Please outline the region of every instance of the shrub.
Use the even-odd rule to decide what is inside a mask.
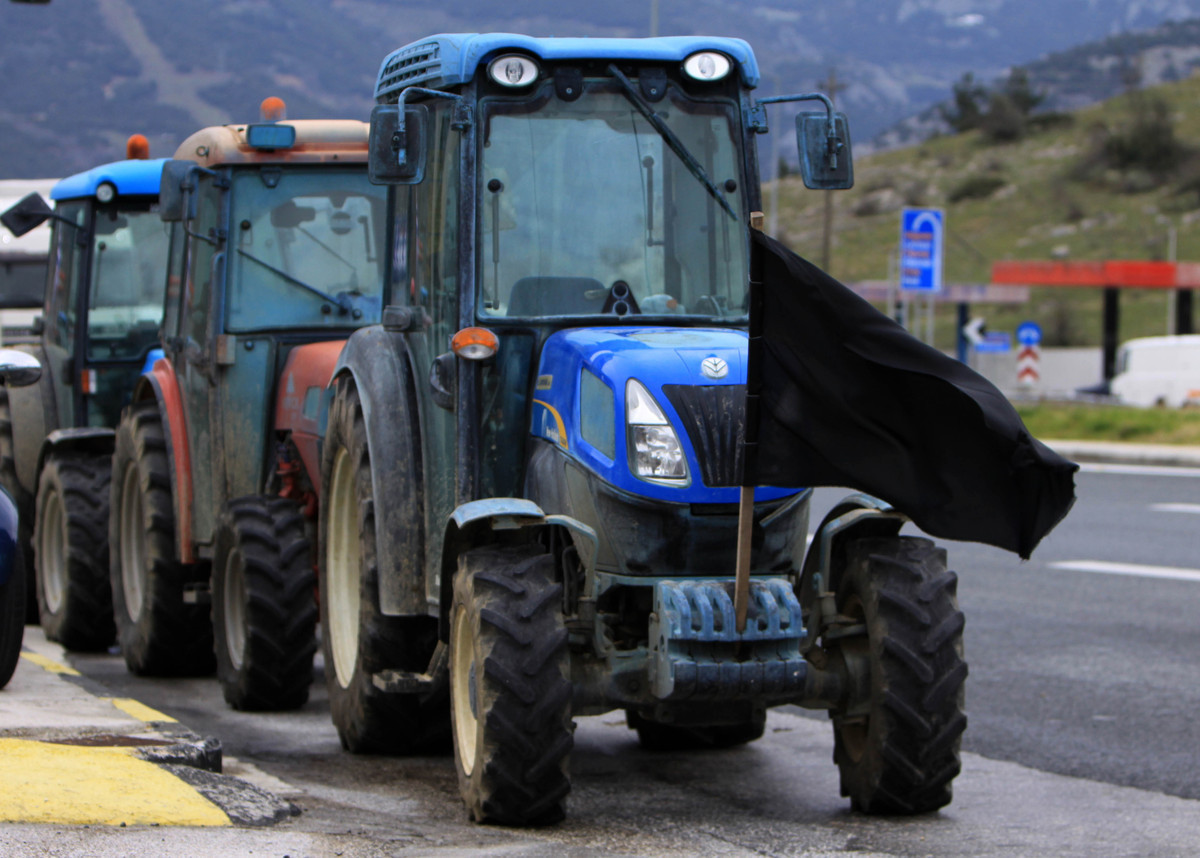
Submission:
[[[969,199],[987,199],[1007,183],[1003,177],[992,175],[976,175],[966,178],[948,192],[947,199],[951,203]]]

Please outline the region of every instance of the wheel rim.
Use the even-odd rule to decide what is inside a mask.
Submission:
[[[478,724],[478,707],[474,643],[465,606],[460,606],[456,609],[451,647],[451,673],[453,716],[456,746],[458,750],[460,764],[465,775],[471,776],[475,764]]]
[[[348,688],[354,675],[359,645],[359,624],[361,605],[361,551],[359,539],[359,510],[354,467],[348,450],[343,446],[338,451],[332,471],[328,511],[328,528],[326,552],[326,586],[320,597],[325,601],[329,628],[324,630],[329,642],[336,679],[342,688]]]
[[[129,462],[123,474],[119,524],[120,530],[120,571],[126,611],[131,620],[137,621],[142,611],[147,575],[144,565],[145,555],[145,540],[142,496],[139,473],[135,463]]]
[[[224,568],[223,597],[222,604],[224,623],[224,636],[229,659],[233,668],[238,671],[242,669],[246,641],[245,622],[246,587],[243,567],[238,552],[231,551]]]
[[[52,491],[47,494],[42,506],[42,525],[38,549],[38,570],[42,579],[42,588],[47,610],[52,614],[58,613],[62,606],[67,588],[67,576],[65,567],[66,545],[68,537],[61,499],[57,491]]]

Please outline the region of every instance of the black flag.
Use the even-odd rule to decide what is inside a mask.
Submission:
[[[883,498],[932,536],[991,544],[1027,558],[1041,539],[1066,515],[1074,502],[1074,465],[1032,437],[1005,396],[978,373],[921,342],[839,282],[771,238],[752,229],[751,340],[743,485],[846,486]]]

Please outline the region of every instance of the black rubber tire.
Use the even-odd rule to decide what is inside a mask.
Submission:
[[[34,496],[22,487],[18,479],[16,470],[11,409],[7,388],[0,383],[0,484],[7,490],[17,507],[19,517],[17,543],[17,549],[21,557],[21,565],[26,575],[26,583],[21,587],[26,606],[25,623],[39,623],[39,610],[36,593],[35,568],[32,544],[32,523],[34,516]]]
[[[956,599],[957,574],[947,570],[945,550],[920,537],[858,539],[847,547],[847,563],[836,590],[838,613],[851,619],[844,638],[829,640],[825,646],[868,661],[870,694],[866,714],[832,711],[835,739],[834,759],[840,770],[842,795],[850,798],[853,809],[872,814],[913,814],[929,812],[951,803],[952,782],[961,770],[960,747],[967,720],[964,711],[964,682],[968,672],[963,653],[964,618]]]
[[[23,640],[25,621],[25,590],[27,581],[19,548],[14,548],[11,573],[6,582],[0,585],[0,688],[4,687],[12,677],[18,662]]]
[[[567,634],[562,617],[562,585],[554,581],[552,557],[536,545],[516,545],[474,549],[460,555],[451,612],[450,667],[456,767],[461,794],[471,817],[478,822],[521,826],[551,824],[563,820],[570,783],[568,765],[573,739]]]
[[[311,549],[300,507],[293,501],[277,497],[249,496],[232,501],[219,519],[215,536],[212,584],[212,618],[218,677],[226,702],[235,709],[251,711],[287,710],[302,707],[309,697],[316,646],[317,605],[315,595],[316,582]]]
[[[680,726],[660,723],[643,717],[633,710],[626,710],[627,725],[637,732],[640,745],[645,750],[654,752],[687,751],[729,748],[758,740],[764,735],[766,715],[764,710],[743,723],[705,726]]]
[[[319,538],[322,554],[318,572],[324,665],[332,719],[344,749],[356,754],[444,754],[450,747],[449,693],[444,670],[428,691],[409,693],[385,692],[374,683],[375,674],[391,669],[420,674],[429,669],[438,641],[436,617],[385,617],[380,608],[375,515],[369,450],[361,402],[352,380],[337,381],[324,444]],[[396,431],[411,431],[413,427],[399,426]]]
[[[136,403],[125,410],[116,431],[110,510],[110,566],[114,611],[122,653],[129,671],[139,675],[154,676],[210,675],[215,669],[212,628],[208,605],[184,603],[184,583],[207,576],[207,568],[190,568],[178,561],[175,549],[175,520],[171,487],[172,482],[162,421],[154,401]]]
[[[36,585],[41,624],[47,638],[75,651],[104,651],[114,642],[116,633],[109,568],[109,507],[112,464],[110,456],[71,450],[52,452],[45,460],[39,481],[33,539],[36,570]]]

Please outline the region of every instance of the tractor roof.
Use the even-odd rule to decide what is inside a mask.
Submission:
[[[680,63],[690,55],[700,51],[715,51],[728,55],[738,68],[744,83],[752,88],[760,81],[757,62],[749,44],[741,39],[694,36],[643,38],[539,38],[507,33],[469,34],[440,34],[414,42],[391,53],[383,60],[377,80],[376,97],[379,102],[395,101],[400,90],[414,85],[432,88],[446,88],[467,82],[474,76],[481,62],[506,51],[522,53],[547,61],[592,60]]]
[[[54,200],[86,198],[94,196],[99,186],[106,183],[114,187],[118,195],[158,195],[164,159],[154,159],[146,160],[137,159],[118,161],[98,166],[91,169],[65,178],[53,186],[50,196]]]
[[[206,127],[189,136],[176,150],[175,158],[195,161],[206,167],[248,163],[297,163],[366,162],[369,127],[367,123],[357,120],[285,120],[275,124],[295,127],[295,143],[291,147],[276,149],[255,148],[248,144],[246,134],[247,124]]]

